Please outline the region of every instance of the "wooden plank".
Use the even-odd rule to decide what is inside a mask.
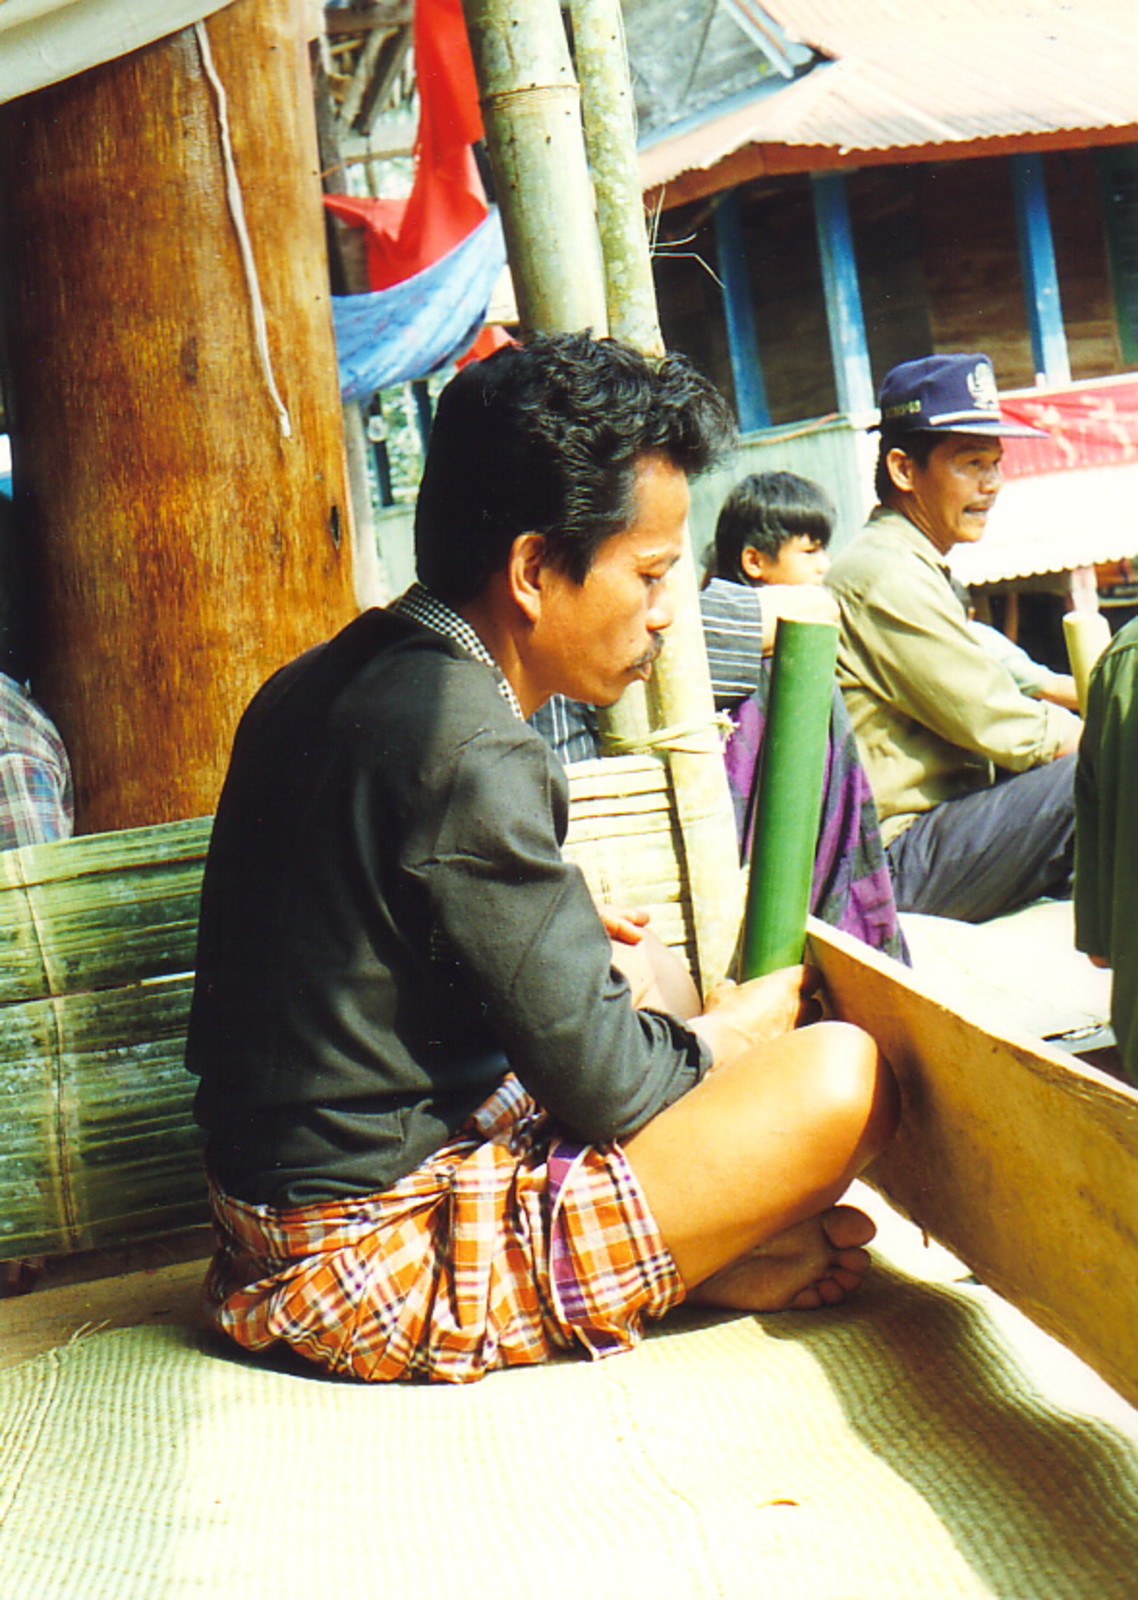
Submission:
[[[1138,1403],[1138,1165],[1138,1091],[1038,1041],[996,1034],[955,1010],[945,995],[869,947],[811,919],[807,958],[821,970],[834,1015],[861,1025],[874,1036],[901,1083],[903,1112],[900,1130],[867,1177],[923,1229],[944,1243],[984,1281],[1083,1358],[1132,1403]]]
[[[31,1293],[0,1300],[0,1370],[58,1348],[89,1331],[145,1325],[195,1326],[199,1321],[209,1237],[202,1235],[197,1256],[193,1259],[56,1286],[48,1285]]]

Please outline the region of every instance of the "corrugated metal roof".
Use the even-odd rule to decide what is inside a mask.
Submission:
[[[653,188],[688,171],[704,170],[747,146],[822,147],[843,156],[1063,133],[1128,128],[1138,122],[1138,7],[1128,0],[923,0],[920,5],[889,0],[770,0],[766,7],[790,36],[830,57],[784,88],[642,152],[644,187]]]

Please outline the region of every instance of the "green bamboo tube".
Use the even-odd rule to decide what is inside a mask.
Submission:
[[[820,810],[834,678],[838,631],[832,623],[782,620],[776,637],[768,712],[759,765],[754,834],[741,945],[740,973],[743,979],[755,978],[802,960]]]

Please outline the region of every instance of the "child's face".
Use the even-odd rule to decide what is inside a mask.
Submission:
[[[830,562],[826,549],[820,542],[805,535],[793,535],[783,543],[774,557],[749,546],[743,551],[743,568],[752,582],[771,584],[822,584]]]

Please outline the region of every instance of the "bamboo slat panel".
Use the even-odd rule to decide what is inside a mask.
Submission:
[[[668,768],[662,759],[649,755],[603,757],[568,767],[571,797],[571,816],[564,853],[580,867],[596,899],[612,905],[648,909],[654,932],[684,957],[691,971],[697,971],[690,894],[682,837],[679,830]]]
[[[204,818],[0,853],[0,1257],[109,1247],[193,1225],[206,1216],[200,1137],[192,1118],[193,1081],[183,1068],[184,1038],[190,1000],[200,884],[211,821]],[[572,808],[567,854],[579,861],[595,894],[615,904],[646,906],[659,936],[692,961],[694,947],[681,843],[674,819],[667,768],[655,757],[627,757],[580,764],[571,769]]]
[[[203,863],[211,822],[205,818],[0,852],[0,1256],[63,1252],[122,1244],[203,1221],[205,1213],[200,1137],[191,1113],[193,1086],[183,1062]]]
[[[207,1220],[200,1134],[192,1117],[194,1082],[184,1067],[184,1041],[193,977],[181,975],[111,989],[31,1001],[5,1008],[0,1016],[0,1257],[74,1251],[123,1244]]]
[[[201,875],[212,819],[201,818],[0,852],[0,1006],[35,998],[107,987],[165,973],[190,971],[193,965]]]

